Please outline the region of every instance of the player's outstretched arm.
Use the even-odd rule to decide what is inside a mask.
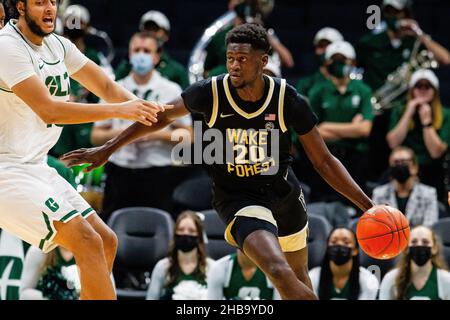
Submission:
[[[158,114],[158,122],[150,127],[137,122],[129,127],[116,137],[110,140],[103,145],[99,147],[87,149],[81,149],[70,152],[62,156],[60,160],[70,167],[77,165],[88,163],[92,165],[85,169],[86,171],[90,171],[104,164],[112,154],[120,148],[141,138],[151,133],[162,129],[169,125],[178,118],[185,116],[189,113],[184,104],[182,97],[181,96],[168,104],[174,107]]]
[[[138,97],[114,81],[105,73],[103,69],[90,60],[78,71],[70,76],[70,77],[78,82],[91,92],[105,101],[109,103],[119,103],[137,99]]]
[[[85,123],[116,118],[138,121],[145,125],[149,126],[153,123],[157,122],[157,113],[164,110],[165,107],[158,104],[138,99],[120,103],[108,104],[84,104],[60,101],[53,98],[40,79],[35,75],[19,83],[12,88],[13,93],[26,103],[46,124],[72,124]]]
[[[337,191],[343,195],[364,211],[366,211],[371,208],[374,204],[370,198],[359,187],[339,160],[334,157],[329,151],[318,131],[315,127],[308,133],[299,137],[299,138],[309,158],[317,171],[325,181]]]

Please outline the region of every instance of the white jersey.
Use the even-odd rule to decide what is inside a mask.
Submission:
[[[111,156],[109,161],[124,168],[137,169],[168,166],[174,165],[171,157],[172,145],[161,141],[147,141],[127,145],[117,151]],[[182,89],[178,84],[163,77],[155,69],[149,82],[143,85],[138,85],[131,75],[118,82],[118,83],[141,99],[149,101],[153,101],[161,103],[167,103],[177,98],[182,93]],[[118,119],[112,119],[103,121],[96,122],[95,126],[110,127],[114,129],[125,129],[134,123],[133,121]],[[192,126],[192,121],[190,115],[177,119],[174,123],[183,126]],[[162,130],[168,130],[167,128]]]
[[[360,284],[360,293],[357,300],[375,300],[377,296],[379,288],[379,282],[375,275],[368,270],[360,266],[359,280]],[[315,294],[318,296],[319,290],[321,267],[316,267],[309,271],[309,274],[313,288]]]
[[[11,88],[30,77],[35,75],[41,79],[54,99],[65,101],[69,101],[70,91],[69,77],[78,71],[87,63],[88,59],[67,39],[54,34],[45,37],[42,45],[38,46],[27,40],[16,26],[17,20],[11,19],[7,25],[0,31],[0,160],[0,166],[8,164],[30,164],[45,163],[48,151],[57,143],[63,127],[55,125],[47,125],[34,111],[12,92]]]

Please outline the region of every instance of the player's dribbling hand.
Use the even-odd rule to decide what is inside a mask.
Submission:
[[[88,149],[84,148],[72,151],[63,155],[59,158],[68,168],[78,165],[87,164],[91,164],[82,171],[89,172],[107,162],[108,158],[112,154],[104,148],[100,147],[96,147],[94,148],[90,148]]]
[[[130,120],[139,122],[147,126],[151,126],[153,123],[157,123],[157,114],[173,107],[172,105],[168,105],[160,104],[155,102],[151,102],[139,99],[123,102],[117,105],[116,113],[118,118],[126,120]]]

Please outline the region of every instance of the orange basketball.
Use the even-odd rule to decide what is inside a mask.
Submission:
[[[390,259],[398,255],[408,246],[410,231],[408,220],[399,210],[389,206],[383,205],[379,205],[373,207],[369,210],[359,219],[356,230],[357,239],[360,246],[365,253],[370,256],[377,259]]]

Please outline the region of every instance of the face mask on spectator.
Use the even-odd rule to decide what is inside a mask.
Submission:
[[[341,79],[349,75],[351,69],[349,65],[344,62],[340,60],[334,60],[328,67],[328,72],[333,76],[339,79]]]
[[[324,65],[325,61],[326,61],[325,54],[326,53],[322,53],[324,54],[316,55],[316,57],[320,66]]]
[[[411,258],[418,266],[422,266],[426,264],[431,258],[432,254],[431,249],[431,247],[427,246],[413,246],[409,247],[409,253]]]
[[[183,235],[176,235],[175,238],[175,247],[177,250],[181,250],[183,252],[189,252],[196,248],[198,244],[198,238],[197,236]]]
[[[387,27],[389,30],[396,31],[398,30],[399,22],[398,18],[394,17],[390,17],[385,19]]]
[[[332,246],[328,246],[327,252],[330,260],[334,262],[337,266],[343,265],[348,262],[351,258],[352,256],[351,254],[352,248],[346,246],[338,245],[330,245]]]
[[[138,74],[142,76],[144,76],[148,74],[153,68],[153,60],[152,55],[141,52],[137,53],[135,53],[131,58],[130,62],[132,66],[132,70]]]
[[[392,178],[394,179],[401,184],[405,183],[410,177],[411,176],[409,168],[409,166],[404,164],[400,164],[392,166],[390,168]]]

